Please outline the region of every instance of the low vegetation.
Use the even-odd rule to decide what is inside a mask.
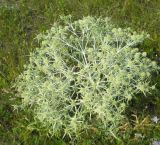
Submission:
[[[87,1],[79,0],[74,1],[56,0],[52,1],[48,0],[43,1],[33,0],[27,1],[23,0],[15,1],[10,1],[6,0],[0,2],[0,24],[1,28],[0,35],[0,98],[0,144],[37,144],[35,145],[44,144],[71,144],[69,137],[62,138],[55,134],[53,136],[49,133],[47,128],[40,123],[42,122],[37,123],[38,117],[37,120],[33,109],[26,109],[17,111],[15,104],[21,104],[21,99],[14,96],[17,92],[11,87],[15,79],[23,72],[25,72],[24,64],[28,64],[30,63],[29,59],[35,58],[34,54],[37,50],[35,49],[46,45],[37,42],[35,38],[40,33],[45,33],[50,27],[54,28],[53,24],[56,22],[62,25],[65,25],[59,18],[60,15],[64,16],[65,15],[71,14],[74,21],[80,19],[84,16],[110,17],[116,28],[120,27],[122,28],[113,30],[112,34],[119,32],[117,31],[123,32],[127,26],[137,31],[137,35],[141,36],[140,32],[144,31],[151,35],[149,36],[151,37],[136,45],[139,49],[140,53],[138,53],[136,48],[134,53],[140,55],[139,60],[143,60],[142,57],[148,57],[152,60],[156,61],[159,65],[160,49],[160,38],[159,34],[160,30],[159,24],[160,20],[160,0],[155,0],[151,1],[147,0],[138,1],[126,0],[119,1],[115,0],[98,0],[94,1],[88,0]],[[160,127],[159,123],[160,111],[160,91],[160,79],[158,74],[153,72],[151,81],[149,83],[151,87],[155,84],[155,89],[149,92],[147,91],[147,87],[140,87],[142,92],[135,93],[131,100],[128,102],[123,111],[122,116],[125,115],[125,122],[119,126],[119,130],[116,134],[116,136],[105,136],[104,132],[100,132],[94,125],[88,132],[88,135],[83,135],[81,139],[77,140],[77,144],[86,144],[84,145],[93,144],[127,144],[131,145],[138,144],[146,145],[152,142],[160,141]],[[82,67],[76,70],[70,72],[80,74]],[[77,80],[73,80],[73,84],[70,84],[70,86],[78,84]],[[77,67],[77,62],[73,59],[70,58],[73,62]],[[44,40],[47,35],[46,33],[40,40]],[[147,36],[143,34],[143,37],[139,37],[138,40]],[[68,40],[72,45],[72,38]],[[141,75],[147,76],[144,71]],[[28,103],[31,105],[31,100],[28,100]],[[99,114],[94,112],[92,116]],[[98,53],[96,58],[99,60]],[[88,50],[86,55],[89,55]],[[128,57],[132,55],[131,52]],[[153,71],[150,69],[146,71]],[[34,56],[30,56],[31,53]],[[71,64],[67,64],[69,67]]]

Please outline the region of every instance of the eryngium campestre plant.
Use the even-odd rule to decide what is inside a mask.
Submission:
[[[105,134],[112,133],[117,129],[123,118],[123,114],[127,104],[132,98],[136,94],[141,92],[145,94],[154,88],[149,82],[152,72],[157,71],[158,67],[156,63],[147,58],[145,52],[141,53],[135,46],[140,43],[149,36],[144,33],[137,33],[128,28],[126,29],[116,28],[111,24],[109,19],[96,18],[88,16],[80,20],[72,22],[71,17],[65,17],[61,23],[55,23],[53,27],[44,34],[37,35],[37,38],[40,42],[40,48],[37,48],[35,52],[31,53],[29,63],[25,68],[25,71],[19,77],[16,84],[18,92],[22,99],[21,108],[31,107],[36,121],[41,122],[42,126],[47,128],[52,135],[60,134],[64,136],[68,136],[73,137],[81,135],[81,133],[90,131],[93,129],[107,133]]]

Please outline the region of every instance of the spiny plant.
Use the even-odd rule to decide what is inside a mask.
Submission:
[[[47,129],[50,134],[63,137],[68,136],[71,138],[76,138],[93,130],[105,133],[107,135],[111,134],[115,135],[121,122],[124,118],[124,111],[128,103],[136,94],[141,92],[144,94],[148,93],[155,87],[150,85],[151,74],[159,69],[158,68],[157,64],[146,57],[146,52],[140,53],[136,47],[136,46],[149,36],[143,32],[138,34],[129,28],[123,29],[114,27],[111,23],[109,18],[96,18],[88,16],[74,22],[69,15],[68,17],[62,17],[62,21],[54,24],[52,28],[43,34],[39,34],[37,38],[40,43],[40,47],[30,54],[29,64],[25,65],[25,70],[18,78],[15,84],[18,94],[21,98],[23,102],[19,106],[25,109],[32,108],[33,114],[35,121]]]

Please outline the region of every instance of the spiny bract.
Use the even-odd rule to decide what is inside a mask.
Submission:
[[[136,47],[136,46],[149,36],[142,32],[139,34],[133,31],[129,28],[126,29],[116,28],[111,24],[109,18],[96,18],[88,16],[73,22],[70,17],[63,17],[61,24],[55,23],[53,27],[44,34],[37,35],[37,39],[41,42],[41,47],[36,49],[36,51],[31,53],[29,63],[26,67],[24,72],[18,77],[16,84],[18,92],[22,99],[21,108],[32,107],[35,119],[48,129],[49,133],[53,135],[60,134],[64,136],[76,137],[87,131],[94,129],[108,133],[116,131],[119,124],[123,118],[123,113],[126,107],[128,101],[130,101],[135,94],[141,92],[145,94],[149,92],[153,87],[149,85],[149,80],[153,71],[157,71],[158,67],[156,63],[146,58],[146,53],[140,53]]]

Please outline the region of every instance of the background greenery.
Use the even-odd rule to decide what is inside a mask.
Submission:
[[[130,27],[138,31],[145,31],[152,35],[150,39],[145,41],[143,45],[139,46],[141,51],[146,51],[151,59],[160,63],[160,0],[1,0],[0,3],[0,144],[5,145],[11,144],[15,145],[17,144],[38,145],[45,144],[43,145],[67,144],[67,140],[63,141],[54,137],[49,137],[46,135],[44,130],[40,131],[34,130],[34,125],[29,127],[29,120],[25,119],[27,114],[29,119],[33,119],[29,113],[25,112],[18,113],[16,110],[14,112],[12,105],[19,101],[14,99],[15,92],[11,87],[14,80],[23,70],[23,66],[28,60],[29,52],[33,51],[38,45],[35,40],[36,35],[50,28],[55,21],[58,21],[60,15],[66,15],[71,14],[75,20],[88,15],[105,17],[106,16],[110,17],[115,24],[120,27]],[[120,136],[121,140],[117,140],[110,138],[105,139],[100,135],[94,136],[94,144],[108,144],[120,144],[144,144],[148,144],[153,140],[160,140],[160,123],[155,124],[151,119],[154,116],[160,116],[160,76],[155,75],[151,83],[156,83],[157,89],[152,96],[143,97],[140,93],[137,99],[132,101],[126,113],[128,116],[128,122],[122,126],[122,131]],[[79,141],[79,144],[90,145],[91,143],[91,137],[85,137],[83,141]]]

